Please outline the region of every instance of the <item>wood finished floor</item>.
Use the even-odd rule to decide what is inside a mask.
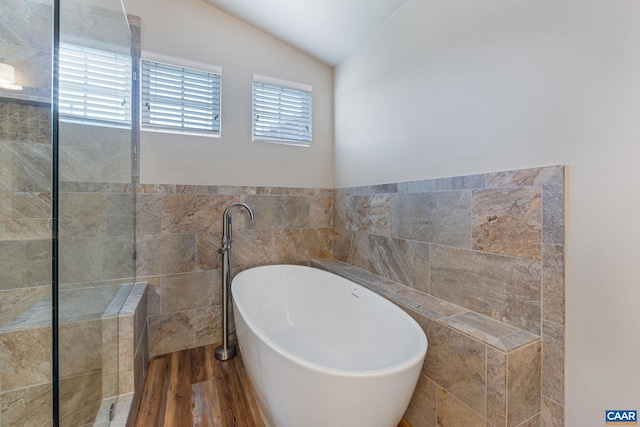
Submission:
[[[215,361],[214,354],[215,345],[201,347],[160,356],[150,360],[135,422],[135,427],[265,427],[259,415],[257,403],[240,356],[225,362]],[[412,427],[403,418],[398,427]]]

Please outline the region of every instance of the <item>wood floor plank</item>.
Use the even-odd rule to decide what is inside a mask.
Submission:
[[[139,427],[265,427],[259,412],[256,398],[240,355],[223,363],[214,359],[215,345],[160,356],[150,360],[147,374],[140,399],[135,425]],[[411,427],[410,423],[403,419],[398,427]]]

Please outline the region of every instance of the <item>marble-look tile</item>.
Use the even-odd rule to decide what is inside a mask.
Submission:
[[[133,391],[134,383],[134,374],[135,352],[136,345],[134,337],[135,334],[134,329],[134,314],[118,315],[118,347],[112,350],[117,350],[118,358],[118,394],[128,393]]]
[[[136,208],[136,232],[138,235],[159,234],[162,232],[162,196],[158,194],[136,194],[136,198],[135,202]]]
[[[364,269],[368,269],[369,265],[369,234],[349,231],[333,228],[333,257],[339,260]]]
[[[196,310],[195,319],[195,343],[196,347],[217,343],[222,341],[222,306],[217,305],[217,306],[204,307]],[[232,316],[231,311],[229,316]]]
[[[86,321],[69,323],[60,325],[59,330],[59,343],[60,377],[65,378],[75,375],[98,371],[102,368],[102,327],[100,319],[99,320]]]
[[[218,186],[202,185],[176,185],[176,194],[208,194],[213,195],[218,194]]]
[[[223,222],[223,213],[228,204],[232,202],[233,198],[229,196],[209,195],[190,195],[178,194],[176,195],[164,195],[162,199],[162,229],[163,233],[198,233],[222,230]]]
[[[540,312],[541,262],[440,246],[432,246],[430,254],[431,276],[430,288],[432,295],[537,335],[540,333]]]
[[[196,237],[197,240],[196,245],[196,268],[199,270],[212,270],[221,268],[222,257],[218,252],[218,250],[221,246],[221,241],[222,233],[216,232],[209,232],[205,233],[199,233]],[[236,240],[241,232],[234,232],[233,240]]]
[[[422,371],[426,375],[455,396],[479,414],[485,415],[485,386],[486,364],[486,346],[446,326],[421,316],[416,316],[409,312],[423,329],[429,341],[429,345]]]
[[[110,236],[131,236],[134,234],[135,202],[133,193],[126,193],[124,194],[108,194],[106,201],[106,234]]]
[[[50,49],[51,41],[50,29],[52,24],[51,15],[51,5],[44,2],[29,0],[7,0],[6,7],[0,10],[0,22],[2,23],[3,33],[0,40],[5,43],[42,49]]]
[[[560,246],[543,245],[542,284],[542,319],[560,324],[564,324],[564,314],[565,310],[564,301],[564,247]]]
[[[471,208],[471,191],[444,191],[439,192],[406,194],[402,194],[395,197],[392,202],[391,213],[391,236],[396,237],[463,248],[471,248],[472,213]]]
[[[0,333],[0,382],[1,390],[5,391],[39,384],[51,381],[51,327],[41,327],[11,332]]]
[[[413,427],[436,427],[436,391],[437,385],[424,374],[420,374],[415,390],[404,417]]]
[[[542,356],[542,394],[560,404],[564,404],[564,326],[549,322],[543,321],[542,334],[543,343]]]
[[[51,279],[51,240],[30,240],[28,241],[0,241],[0,289],[11,289],[29,286],[48,285]]]
[[[442,190],[465,190],[485,188],[485,174],[480,174],[478,175],[473,175],[441,178],[435,179],[435,190],[441,191]]]
[[[375,195],[358,195],[349,197],[347,202],[346,219],[346,225],[348,230],[386,236],[390,236],[391,223],[390,219],[391,211],[391,194],[377,194]]]
[[[111,128],[107,128],[109,133],[100,140],[100,164],[102,180],[107,182],[128,183],[132,183],[132,163],[131,140],[131,135],[129,129]]]
[[[161,195],[168,194],[176,194],[176,185],[172,184],[136,184],[135,189],[137,194],[157,194]]]
[[[142,281],[147,283],[147,288],[146,292],[147,298],[147,314],[149,317],[161,314],[161,276],[149,276],[145,277],[137,277],[137,280]]]
[[[487,347],[487,369],[486,376],[487,380],[486,393],[486,420],[496,426],[506,426],[507,414],[507,357],[505,353]]]
[[[333,199],[333,211],[332,209],[333,225],[334,229],[338,229],[347,230],[347,216],[348,196],[334,196]]]
[[[333,200],[331,196],[312,196],[310,199],[310,228],[332,228]]]
[[[136,269],[137,275],[141,277],[194,271],[196,259],[196,234],[170,234],[168,235],[156,235],[140,236],[137,240],[137,258]]]
[[[522,423],[518,426],[516,427],[540,427],[541,423],[541,414],[539,413]]]
[[[145,327],[142,334],[135,354],[134,369],[134,391],[139,396],[142,390],[149,359],[148,334],[148,327]]]
[[[24,143],[14,143],[9,145],[11,159],[12,181],[12,190],[20,192],[45,192],[50,191],[51,185],[51,148],[46,145],[40,145]]]
[[[564,192],[562,188],[556,188],[549,185],[543,185],[542,190],[543,227],[543,242],[549,244],[564,245]]]
[[[101,325],[102,330],[101,334],[102,342],[101,350],[102,356],[102,393],[105,398],[118,395],[118,355],[119,351],[118,344],[118,317],[110,317],[108,318],[102,318]]]
[[[93,422],[100,406],[102,395],[102,378],[99,371],[72,377],[67,379],[62,379],[60,383],[60,425],[85,425]]]
[[[546,167],[488,173],[486,180],[486,188],[500,188],[515,187],[532,186],[549,185],[560,190],[563,186],[563,166],[552,166]]]
[[[283,229],[283,230],[273,230],[273,262],[278,263],[308,263],[310,259],[331,257],[332,237],[332,229]]]
[[[245,197],[245,203],[250,206],[255,216],[255,221],[251,221],[245,218],[245,228],[251,230],[264,230],[294,228],[304,228],[309,227],[310,221],[310,202],[308,197],[298,196],[274,195],[250,195]]]
[[[370,235],[369,240],[369,269],[379,275],[426,293],[429,293],[429,244],[421,242]]]
[[[278,256],[277,246],[274,246],[274,232],[270,230],[246,230],[233,233],[232,250],[232,267],[249,268],[255,266],[265,265],[274,263]],[[220,247],[220,241],[218,241],[218,247]]]
[[[51,214],[51,194],[39,192],[16,193],[0,192],[0,219],[13,219],[36,218],[48,218]]]
[[[52,411],[52,388],[51,383],[47,383],[31,387],[22,388],[7,392],[0,393],[0,418],[3,425],[10,426],[45,426],[50,424]]]
[[[133,257],[134,249],[134,241],[132,236],[110,236],[102,239],[102,252],[101,261],[102,269],[101,276],[103,280],[122,278],[133,278],[135,274],[135,261]]]
[[[430,192],[435,191],[435,179],[430,179],[428,180],[423,180],[403,182],[398,183],[398,193],[417,193]]]
[[[485,316],[472,312],[468,312],[454,316],[441,319],[440,322],[449,326],[499,350],[504,352],[512,350],[520,346],[539,340],[539,337]]]
[[[553,401],[545,397],[542,398],[541,421],[541,427],[564,427],[564,407]]]
[[[81,238],[77,239],[65,238],[59,240],[59,277],[60,283],[84,282],[97,281],[101,280],[102,248],[102,242],[100,237],[94,238]]]
[[[14,289],[0,290],[0,329],[7,323],[13,320],[29,308],[51,294],[51,286],[37,286],[39,287],[20,288]]]
[[[380,289],[388,291],[387,297],[391,296],[392,301],[402,306],[412,310],[421,315],[433,320],[437,320],[445,317],[454,316],[466,312],[467,310],[428,294],[423,293],[395,282],[385,281],[375,283]]]
[[[161,312],[164,314],[215,305],[220,303],[221,299],[221,274],[216,270],[210,270],[208,271],[203,271],[162,276],[161,281]]]
[[[99,166],[100,152],[98,147],[62,146],[60,150],[59,162],[60,180],[67,182],[93,182],[102,180],[101,169]]]
[[[538,260],[541,259],[542,229],[541,192],[540,187],[526,187],[511,189],[493,189],[473,191],[473,248],[477,250]]]
[[[51,234],[49,219],[44,218],[24,218],[22,219],[0,220],[0,240],[36,240],[50,238]]]
[[[437,427],[485,427],[485,419],[451,394],[441,387],[437,387]]]
[[[195,310],[186,311],[150,317],[149,320],[149,352],[151,357],[169,353],[195,347]]]
[[[512,352],[507,355],[507,427],[513,427],[517,426],[540,412],[541,408],[541,350],[542,344],[539,342],[521,348]]]

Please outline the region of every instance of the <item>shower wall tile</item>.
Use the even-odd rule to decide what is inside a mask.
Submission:
[[[51,149],[48,145],[24,143],[12,143],[8,145],[11,164],[12,184],[10,189],[19,192],[46,192],[51,190]]]
[[[60,377],[65,378],[76,375],[88,373],[102,369],[102,323],[99,318],[98,320],[75,322],[60,325],[59,330],[59,339]]]
[[[370,235],[369,242],[370,266],[370,270],[379,275],[421,291],[427,293],[429,292],[429,244],[420,242],[373,235]]]
[[[50,284],[51,274],[51,242],[48,240],[8,241],[0,241],[0,289],[12,289],[33,286],[46,285]]]
[[[10,390],[51,382],[51,327],[43,327],[9,332],[0,332],[0,391],[4,392]]]
[[[233,200],[230,198],[224,198],[220,196],[206,195],[165,195],[162,199],[162,227],[163,233],[198,233],[222,229],[222,215],[226,205]]]
[[[331,255],[331,229],[283,229],[274,231],[273,243],[274,259],[281,263],[299,263],[308,264],[310,259],[321,258],[329,258]]]
[[[271,230],[244,230],[233,233],[232,251],[232,267],[247,268],[254,266],[272,264],[278,257],[274,239],[275,232]],[[210,263],[213,264],[212,268],[222,268],[222,256],[218,254],[218,250],[221,246],[221,241],[222,233],[217,233],[216,238],[210,252]]]
[[[540,334],[540,311],[541,263],[536,261],[433,245],[431,252],[431,293],[437,297],[535,334]]]
[[[20,288],[14,289],[0,290],[0,329],[7,323],[14,319],[18,316],[37,303],[49,296],[51,290],[51,286],[40,286],[36,287]]]
[[[3,425],[10,426],[44,426],[50,424],[52,411],[52,390],[51,383],[48,383],[0,393],[0,415]]]
[[[116,236],[106,237],[102,239],[102,250],[101,263],[102,269],[101,276],[103,280],[116,279],[120,278],[125,279],[128,277],[133,279],[135,267],[135,261],[133,257],[134,247],[134,243],[131,235],[127,236]]]
[[[310,199],[310,228],[332,228],[332,216],[333,206],[332,197],[330,195],[324,196],[314,197]]]
[[[404,194],[395,197],[392,205],[391,222],[391,236],[396,237],[464,248],[471,248],[471,227],[472,223],[471,200],[471,191],[445,191],[443,192],[435,192]]]
[[[138,235],[161,234],[162,230],[162,195],[158,194],[148,194],[142,193],[140,194],[136,194],[135,202],[136,212],[136,232]]]
[[[492,189],[475,191],[473,195],[473,249],[512,256],[541,260],[541,234],[542,226],[541,203],[541,191],[539,187],[521,187],[513,189]]]
[[[65,238],[96,237],[105,236],[107,227],[107,199],[104,194],[84,193],[62,193],[59,200],[60,218],[60,237]]]
[[[71,377],[66,379],[62,379],[60,383],[60,425],[82,425],[89,424],[93,422],[98,411],[102,398],[102,379],[100,371],[90,373]]]
[[[507,417],[507,354],[488,348],[487,353],[486,378],[487,378],[486,399],[486,420],[496,426],[505,426]]]
[[[102,276],[101,259],[102,261],[102,239],[98,238],[83,238],[73,239],[68,238],[59,240],[59,275],[61,283],[89,282],[101,280]]]
[[[129,237],[134,235],[135,201],[133,193],[125,194],[106,194],[106,234],[109,236],[125,236]]]

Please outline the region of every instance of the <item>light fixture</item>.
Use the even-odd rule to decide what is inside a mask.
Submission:
[[[22,85],[15,85],[15,70],[13,66],[4,63],[0,63],[0,88],[12,90],[22,90]]]

